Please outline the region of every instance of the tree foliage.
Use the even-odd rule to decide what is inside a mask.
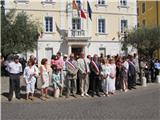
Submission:
[[[5,14],[3,8],[1,8],[1,29],[2,27],[1,34],[1,43],[2,47],[1,48],[1,52],[3,56],[6,56],[10,54],[21,53],[29,51],[33,51],[36,47],[37,46],[38,34],[38,24],[35,22],[29,19],[28,15],[24,12],[23,11],[18,13],[16,13],[16,10],[11,10]]]
[[[131,45],[136,48],[137,48],[139,54],[151,57],[153,56],[153,52],[158,49],[160,48],[160,27],[151,27],[153,28],[141,27],[143,28],[139,28],[136,30],[131,30],[127,32],[127,36],[125,40],[124,38],[124,41],[122,41],[123,48],[125,48],[127,46]]]

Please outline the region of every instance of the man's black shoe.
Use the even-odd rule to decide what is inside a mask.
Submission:
[[[133,88],[129,87],[127,88],[130,90]]]
[[[74,93],[72,96],[76,98],[77,98],[77,97]]]
[[[94,94],[91,94],[92,97],[94,97]]]
[[[101,97],[101,95],[99,94],[96,95],[99,97]]]
[[[17,100],[20,100],[22,98],[19,96],[15,98],[19,99]]]
[[[131,88],[136,89],[134,86]]]
[[[12,99],[13,98],[8,98],[9,103]]]
[[[69,98],[69,95],[67,95],[66,98]]]

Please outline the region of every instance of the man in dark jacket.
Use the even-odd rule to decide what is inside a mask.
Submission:
[[[101,65],[98,61],[98,56],[96,53],[93,57],[93,59],[90,64],[90,66],[92,77],[92,91],[93,89],[92,94],[92,96],[93,98],[96,91],[97,96],[101,97],[99,93],[101,86],[100,82],[101,84],[99,77],[100,75]]]
[[[128,88],[130,89],[134,88],[132,89],[137,89],[133,86],[136,86],[136,71],[133,61],[133,56],[129,55],[129,62],[128,60],[129,65],[128,76]]]

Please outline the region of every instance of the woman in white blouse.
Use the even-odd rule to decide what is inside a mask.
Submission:
[[[23,75],[26,83],[26,100],[28,100],[28,98],[31,98],[29,99],[34,100],[33,96],[35,88],[36,77],[38,77],[38,68],[33,64],[35,64],[34,60],[30,59],[27,64],[29,64],[25,67]],[[29,94],[30,93],[31,93],[31,97],[29,97]]]
[[[104,96],[109,96],[109,92],[112,92],[110,91],[109,90],[109,89],[111,85],[112,80],[110,78],[111,70],[110,66],[109,61],[107,58],[103,58],[102,61],[102,65],[101,66],[102,68],[101,73],[103,81],[102,82],[102,87],[104,94]]]

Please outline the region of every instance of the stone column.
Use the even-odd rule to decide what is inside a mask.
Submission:
[[[85,54],[86,57],[88,54],[88,48],[86,44],[83,49],[83,51]]]
[[[68,55],[70,55],[72,53],[71,46],[70,44],[68,47]]]

